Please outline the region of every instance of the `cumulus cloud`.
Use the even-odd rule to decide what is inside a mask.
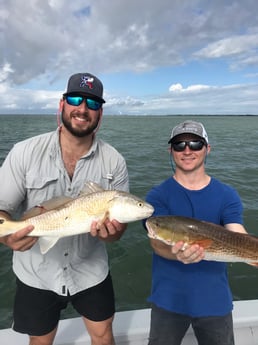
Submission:
[[[248,52],[253,49],[258,49],[258,34],[254,35],[241,35],[233,37],[228,38],[214,42],[208,45],[204,48],[194,54],[195,56],[203,58],[218,58],[232,55],[241,54]]]
[[[8,77],[13,71],[10,64],[9,63],[5,63],[0,70],[0,83],[4,83],[7,82]]]
[[[170,86],[169,91],[174,92],[184,92],[190,93],[194,92],[194,93],[205,90],[210,89],[211,87],[207,85],[191,85],[185,88],[179,83],[178,83]]]
[[[222,86],[192,85],[185,88],[178,82],[167,94],[146,98],[144,102],[138,99],[128,98],[126,103],[118,99],[112,99],[112,101],[105,105],[105,109],[114,114],[139,114],[143,115],[147,114],[156,115],[163,114],[167,115],[190,114],[188,115],[200,114],[205,115],[210,114],[219,115],[234,114],[236,115],[257,114],[257,103],[258,85],[254,84],[247,85],[237,84]]]
[[[78,69],[87,67],[99,73],[126,70],[132,70],[138,72],[151,70],[157,67],[182,63],[185,57],[185,53],[191,54],[195,50],[196,46],[201,44],[205,47],[194,54],[199,57],[216,57],[227,54],[237,54],[250,47],[254,48],[258,45],[257,34],[251,34],[247,32],[243,35],[232,37],[237,27],[245,21],[251,27],[257,28],[256,19],[252,12],[248,12],[248,7],[257,6],[255,1],[245,1],[245,6],[242,6],[242,1],[217,1],[210,4],[208,9],[206,1],[194,1],[190,2],[186,0],[177,1],[163,0],[150,5],[148,0],[139,1],[133,0],[129,2],[117,0],[106,1],[102,0],[94,1],[75,0],[71,2],[63,0],[30,0],[23,2],[16,0],[8,0],[0,11],[2,35],[1,40],[3,51],[0,58],[0,64],[9,63],[14,71],[10,77],[15,84],[22,84],[41,75],[45,75],[50,80],[59,77],[60,73],[70,73],[76,65]]]
[[[90,71],[100,76],[130,72],[136,75],[142,75],[161,69],[183,66],[195,60],[204,61],[226,58],[229,68],[238,69],[258,66],[257,52],[258,46],[258,29],[257,18],[258,4],[256,0],[235,0],[225,1],[221,0],[209,2],[205,0],[161,0],[150,4],[149,0],[135,1],[107,0],[74,0],[69,2],[65,0],[28,0],[24,2],[16,0],[0,1],[0,86],[2,92],[10,92],[15,89],[15,96],[9,106],[0,94],[1,105],[0,112],[4,112],[5,108],[19,108],[22,104],[27,109],[23,95],[30,91],[36,101],[35,109],[51,109],[53,103],[58,101],[57,90],[60,95],[68,77],[75,71]],[[110,109],[119,106],[136,108],[148,110],[148,102],[134,95],[122,97],[116,95],[110,98]],[[216,93],[216,88],[198,82],[184,88],[181,81],[177,84],[171,75],[169,95],[177,93],[187,94],[207,91],[211,89]],[[48,100],[41,95],[48,95]]]

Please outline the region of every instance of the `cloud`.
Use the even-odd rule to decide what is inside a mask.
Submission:
[[[125,112],[141,113],[156,112],[187,111],[187,105],[194,109],[196,101],[191,96],[212,94],[215,100],[223,86],[221,81],[211,79],[214,73],[204,76],[193,68],[181,78],[175,72],[177,68],[182,70],[192,64],[199,64],[199,68],[220,61],[227,66],[229,71],[243,71],[242,86],[236,89],[241,99],[242,89],[250,89],[244,77],[251,74],[254,80],[258,64],[257,54],[258,44],[258,29],[257,18],[258,4],[256,0],[231,0],[227,1],[185,0],[176,1],[162,0],[150,4],[149,0],[135,1],[107,0],[74,0],[69,2],[65,0],[28,0],[24,2],[16,0],[7,0],[0,3],[0,101],[0,112],[16,109],[21,112],[27,111],[55,111],[69,76],[76,71],[89,71],[106,79],[105,90],[107,100],[106,111],[119,113],[119,107]],[[144,76],[153,75],[153,80],[140,88],[134,87],[122,96],[119,86],[115,89],[109,80],[114,76],[121,76],[121,84],[124,90],[129,86],[123,76],[129,74],[136,76]],[[155,84],[157,73],[164,70],[169,72]],[[226,85],[236,85],[237,79],[226,81]],[[178,100],[179,104],[174,104],[174,97],[186,97]],[[199,104],[200,110],[209,108],[204,104]],[[164,82],[164,92],[157,88]],[[237,110],[237,95],[233,94]],[[253,102],[248,111],[254,111]],[[255,79],[252,87],[256,90]],[[152,111],[150,105],[154,107]]]
[[[16,0],[9,0],[0,12],[1,26],[3,33],[1,40],[4,50],[0,58],[0,64],[9,63],[14,71],[10,77],[15,84],[23,84],[43,74],[50,80],[58,77],[63,74],[70,74],[75,66],[82,70],[87,66],[88,70],[103,72],[117,72],[127,70],[132,70],[136,72],[148,71],[161,66],[182,64],[188,53],[194,52],[197,44],[207,45],[194,54],[199,57],[216,57],[224,55],[241,53],[247,46],[257,47],[257,38],[256,34],[231,37],[239,25],[248,21],[248,25],[258,27],[253,15],[247,8],[253,6],[258,7],[255,1],[246,1],[244,7],[241,1],[230,2],[218,1],[210,4],[208,9],[206,1],[194,1],[190,2],[186,0],[177,1],[163,0],[150,4],[148,0],[124,2],[119,0],[103,1],[90,1],[76,0],[69,2],[62,0],[51,1],[29,0],[24,3]],[[223,36],[230,37],[219,40]]]
[[[170,86],[169,91],[177,91],[175,92],[180,91],[180,93],[183,89],[183,86],[179,83],[175,84],[174,84]]]
[[[194,53],[193,56],[200,59],[210,59],[229,58],[233,58],[229,64],[232,69],[241,68],[248,66],[258,66],[258,60],[257,56],[258,48],[258,34],[252,34],[248,35],[240,35],[220,40],[209,44],[205,47]]]
[[[124,114],[150,114],[154,115],[163,114],[167,115],[190,114],[201,114],[205,115],[210,114],[219,115],[234,114],[236,115],[257,114],[257,103],[258,85],[254,84],[249,84],[245,85],[241,84],[235,84],[224,86],[192,85],[185,88],[179,83],[172,86],[167,94],[160,96],[146,98],[144,102],[138,99],[127,99],[127,102],[123,102],[118,100],[108,103],[105,107],[105,112],[116,114],[120,112]]]
[[[210,89],[211,87],[207,85],[191,85],[184,89],[182,85],[179,83],[178,83],[170,86],[169,91],[174,92],[181,92],[194,93],[205,90]]]
[[[258,49],[258,34],[256,35],[242,35],[224,39],[210,44],[206,47],[195,53],[194,55],[200,58],[219,58],[238,54],[242,54],[253,49]]]

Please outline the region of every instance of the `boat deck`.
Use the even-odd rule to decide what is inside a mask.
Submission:
[[[150,309],[144,309],[140,310],[117,312],[114,322],[114,333],[116,341],[116,345],[146,345],[148,341],[148,337],[150,314]],[[249,300],[247,301],[240,301],[234,302],[234,308],[233,315],[235,334],[235,345],[258,345],[258,300]],[[81,318],[71,318],[73,319],[62,320],[60,321],[57,334],[54,345],[90,345],[90,340]],[[0,330],[0,345],[28,345],[28,337],[15,332],[11,329]],[[198,345],[190,328],[182,344],[183,345]]]

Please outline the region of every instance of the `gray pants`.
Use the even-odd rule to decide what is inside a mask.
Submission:
[[[191,324],[199,345],[234,345],[232,312],[224,316],[192,318],[188,316],[170,312],[152,305],[151,318],[151,325],[148,345],[180,345],[184,336]]]

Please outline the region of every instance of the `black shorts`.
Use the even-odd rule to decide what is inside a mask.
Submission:
[[[113,286],[110,274],[108,274],[104,281],[97,285],[71,296],[61,296],[51,291],[34,288],[26,285],[17,279],[17,286],[14,304],[14,316],[13,329],[18,332],[30,335],[37,336],[45,335],[55,329],[60,318],[61,310],[66,308],[67,304],[70,302],[78,313],[88,319],[94,321],[103,321],[113,316],[115,312],[115,306]]]

